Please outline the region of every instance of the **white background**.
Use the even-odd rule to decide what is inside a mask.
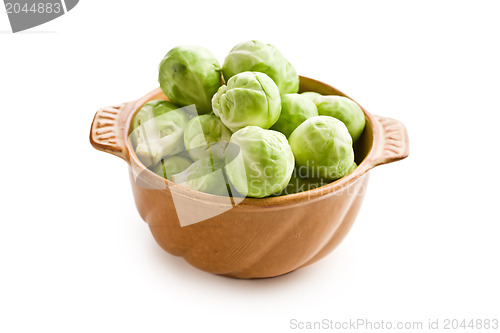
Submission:
[[[304,321],[366,319],[374,321],[424,321],[429,319],[462,318],[500,319],[499,164],[500,82],[499,1],[268,1],[155,1],[83,0],[67,15],[23,33],[11,34],[6,14],[0,13],[1,194],[0,233],[0,332],[291,332],[290,319]],[[157,66],[164,54],[177,44],[198,44],[211,49],[221,63],[233,44],[255,38],[276,45],[301,74],[324,81],[347,93],[372,113],[397,118],[407,125],[412,150],[407,160],[373,169],[364,205],[350,234],[334,252],[316,264],[279,278],[260,280],[235,280],[207,274],[188,265],[181,259],[162,252],[136,211],[124,161],[91,148],[88,136],[93,115],[99,107],[136,99],[157,86]]]

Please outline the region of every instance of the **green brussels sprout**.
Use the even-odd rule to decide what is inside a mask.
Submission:
[[[302,122],[313,116],[318,116],[318,112],[315,104],[306,96],[299,94],[286,94],[281,96],[281,113],[278,121],[270,128],[284,134],[288,137]]]
[[[181,156],[175,155],[161,160],[159,164],[157,164],[154,168],[150,169],[157,174],[171,181],[171,176],[179,173],[183,171],[189,167],[193,162],[189,159]]]
[[[184,128],[188,121],[188,116],[185,108],[178,108],[178,109],[170,111],[141,123],[140,126],[133,130],[130,135],[131,139],[135,146],[135,151],[138,158],[148,167],[159,163],[162,158],[168,155],[174,155],[184,150],[183,138]]]
[[[319,115],[334,117],[342,121],[346,125],[354,143],[361,135],[365,126],[365,116],[360,106],[350,99],[345,97],[339,96],[332,95],[328,96],[323,96],[316,99],[315,100]]]
[[[217,60],[211,52],[203,47],[195,46],[178,46],[169,51],[160,63],[159,72],[159,80],[160,86],[165,94],[173,103],[184,106],[195,104],[198,114],[202,114],[211,112],[211,98],[222,84],[221,69]]]
[[[279,50],[272,45],[263,43],[258,41],[253,40],[238,44],[232,49],[225,59],[222,70],[225,80],[227,81],[236,74],[247,71],[260,72],[267,74],[277,85],[281,94],[293,93],[297,93],[299,88],[299,77],[291,64],[283,56]]]
[[[158,117],[170,111],[179,109],[178,106],[170,102],[163,100],[155,100],[149,102],[145,104],[141,109],[134,117],[132,124],[132,129],[135,129],[147,121],[156,117]],[[157,125],[160,129],[162,125],[158,120]]]
[[[307,92],[304,92],[300,94],[307,97],[312,101],[315,102],[316,99],[323,96],[323,95],[320,94],[316,92],[312,92],[311,91]]]
[[[290,135],[289,140],[294,155],[299,168],[305,168],[308,178],[320,178],[330,180],[338,179],[350,172],[354,159],[354,153],[352,145],[352,139],[345,125],[339,120],[335,118],[327,116],[317,116],[308,119],[296,128],[294,132]],[[300,174],[303,176],[302,169]]]
[[[281,110],[281,100],[278,88],[272,79],[264,73],[252,72],[242,72],[230,78],[226,85],[220,87],[212,101],[213,111],[233,133],[246,126],[258,126],[265,129],[269,128],[278,120]]]
[[[196,161],[183,171],[172,176],[171,179],[174,183],[183,185],[198,191],[219,195],[228,195],[228,190],[226,181],[224,175],[224,160],[210,157],[206,157]]]
[[[256,126],[248,126],[234,133],[231,138],[229,145],[227,149],[225,171],[230,182],[238,192],[244,196],[262,198],[281,191],[288,184],[294,168],[294,157],[290,146],[285,136],[281,133],[271,130],[266,130]]]
[[[212,114],[207,114],[192,118],[187,124],[184,130],[184,141],[185,147],[188,151],[192,159],[195,160],[208,156],[213,143],[220,142],[228,142],[230,138],[231,134],[230,130],[225,126],[219,118]]]

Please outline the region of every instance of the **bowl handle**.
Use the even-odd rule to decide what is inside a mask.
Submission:
[[[389,163],[404,159],[409,155],[409,143],[408,134],[405,126],[400,121],[385,117],[373,115],[375,119],[374,124],[372,124],[378,128],[374,128],[374,134],[376,130],[380,134],[374,136],[378,142],[374,142],[373,147],[375,151],[373,155],[374,157],[371,163],[371,167],[374,167],[378,165]]]
[[[126,144],[128,130],[126,127],[127,119],[133,108],[133,103],[124,103],[124,104],[112,106],[104,107],[98,110],[95,115],[91,128],[90,137],[90,142],[94,148],[114,155],[123,159],[128,162],[129,160],[129,153]]]

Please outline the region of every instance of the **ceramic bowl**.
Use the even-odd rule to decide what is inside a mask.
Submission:
[[[100,109],[96,114],[91,127],[90,142],[96,149],[110,153],[125,160],[129,166],[131,183],[136,205],[141,217],[148,225],[157,243],[170,254],[182,257],[192,265],[207,272],[237,278],[262,278],[282,275],[315,262],[328,254],[339,244],[349,231],[357,215],[363,200],[368,180],[368,171],[378,165],[400,160],[408,156],[409,150],[407,131],[402,123],[396,120],[371,114],[363,109],[366,119],[366,127],[363,134],[354,147],[358,166],[352,173],[336,181],[319,188],[294,194],[259,199],[246,198],[239,202],[223,197],[199,192],[173,183],[149,171],[138,159],[128,138],[133,116],[147,101],[167,98],[158,88],[135,101]],[[326,95],[346,95],[327,84],[305,77],[300,77],[300,90],[317,92]]]

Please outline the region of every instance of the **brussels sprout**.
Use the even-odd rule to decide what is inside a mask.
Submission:
[[[273,45],[267,44],[254,40],[241,43],[235,46],[226,57],[223,66],[223,74],[226,81],[227,81],[236,74],[247,71],[260,72],[267,74],[277,85],[281,94],[293,93],[297,93],[299,88],[299,77],[293,67]]]
[[[287,94],[281,96],[281,113],[278,120],[271,129],[278,131],[284,134],[288,137],[302,122],[311,117],[318,116],[318,112],[314,103],[306,96],[299,94]]]
[[[315,102],[316,99],[323,96],[323,95],[320,94],[315,92],[310,92],[304,92],[300,94],[307,97],[312,101]]]
[[[132,129],[136,129],[138,127],[142,124],[149,120],[162,115],[170,111],[175,110],[180,108],[173,103],[163,100],[155,100],[149,102],[144,105],[141,109],[135,116],[132,123]],[[157,125],[160,129],[163,126],[157,120]]]
[[[193,160],[201,159],[201,158],[210,156],[208,155],[213,143],[220,142],[228,142],[230,138],[231,134],[230,130],[225,126],[219,118],[212,114],[207,114],[195,117],[188,122],[184,131],[184,144],[190,155]]]
[[[321,178],[330,180],[334,180],[342,177],[347,174],[350,170],[354,161],[354,152],[352,146],[352,139],[345,125],[339,120],[335,118],[327,116],[317,116],[308,119],[298,126],[290,136],[289,141],[298,166],[306,169],[308,178]]]
[[[136,143],[135,152],[139,159],[148,167],[159,163],[162,158],[168,155],[174,155],[184,150],[183,139],[184,128],[189,120],[185,108],[181,108],[165,113],[140,124],[141,125],[131,132],[131,140]]]
[[[288,184],[294,168],[294,157],[290,146],[285,136],[281,133],[271,130],[266,130],[256,126],[248,126],[234,133],[232,136],[227,150],[225,170],[229,180],[236,190],[242,195],[251,197],[262,198],[281,191]]]
[[[159,80],[160,86],[165,94],[173,103],[184,106],[195,104],[197,109],[198,114],[202,114],[211,112],[211,98],[222,84],[221,69],[217,60],[210,51],[202,47],[196,46],[178,46],[169,51],[160,63],[159,74]]]
[[[175,155],[177,156],[172,156],[161,160],[159,164],[157,164],[153,169],[152,167],[152,171],[161,176],[167,179],[171,180],[171,176],[179,173],[183,171],[189,167],[193,163],[190,159]]]
[[[365,116],[358,104],[346,97],[330,95],[331,96],[323,96],[315,100],[319,115],[335,117],[343,122],[346,126],[354,142],[361,136],[365,126]]]
[[[265,129],[269,128],[278,120],[281,110],[281,101],[278,89],[275,83],[265,73],[251,72],[243,72],[232,77],[224,86],[220,87],[212,101],[213,111],[233,133],[246,126],[258,126]]]
[[[205,157],[196,161],[183,171],[171,177],[172,181],[198,191],[219,195],[228,195],[228,190],[226,181],[223,173],[224,161],[223,159],[218,159],[209,157]]]

